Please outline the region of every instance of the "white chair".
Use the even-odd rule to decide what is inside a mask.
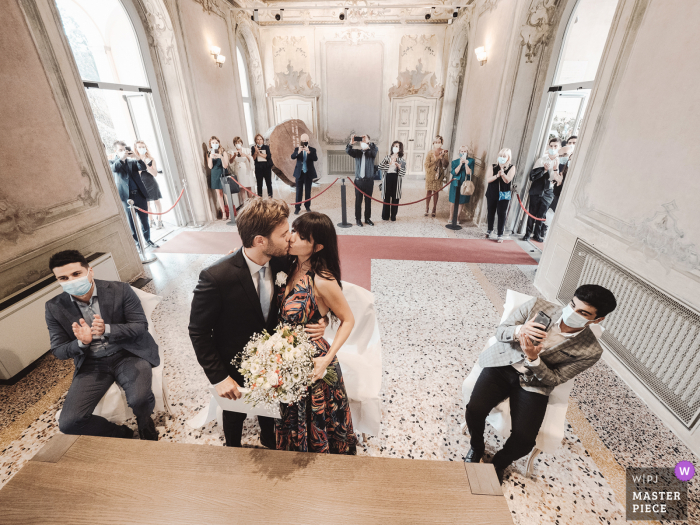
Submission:
[[[535,446],[528,457],[526,475],[531,475],[535,458],[542,452],[555,453],[561,444],[564,436],[566,426],[565,422],[569,396],[574,384],[573,379],[555,387],[550,395],[544,419],[537,437]],[[509,400],[506,399],[493,409],[486,420],[502,437],[507,438],[511,432],[511,422]],[[501,323],[516,309],[534,297],[508,290]],[[463,384],[462,389],[464,408],[468,404],[471,394],[482,369],[477,362]],[[595,334],[598,338],[602,332],[597,325],[590,325]],[[497,342],[495,336],[490,338],[485,347],[486,348]],[[463,423],[463,433],[467,435],[466,423]]]
[[[359,286],[342,281],[343,291],[355,318],[355,326],[350,336],[337,355],[342,371],[351,411],[354,431],[359,434],[379,435],[381,416],[381,402],[379,396],[382,378],[381,371],[382,367],[381,344],[373,294]],[[216,419],[222,425],[222,409],[218,405],[217,397],[212,395],[207,406],[186,423],[192,428],[199,428]],[[337,327],[331,326],[326,329],[325,339],[331,344],[336,333]]]
[[[133,412],[127,403],[125,393],[115,382],[108,390],[93,411],[93,415],[101,416],[114,423],[119,424],[134,416]],[[155,405],[154,412],[165,412],[171,413],[168,401],[168,392],[166,379],[163,373],[164,363],[164,357],[163,346],[159,344],[159,352],[160,362],[159,366],[152,369],[152,389],[155,399]],[[162,301],[162,297],[148,293],[133,287],[132,288],[140,300],[148,322],[148,330],[155,340],[158,341],[153,326],[151,318],[153,312],[157,305]],[[56,420],[58,421],[61,411],[57,411]]]

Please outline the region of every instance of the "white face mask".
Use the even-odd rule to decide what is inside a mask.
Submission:
[[[219,144],[217,143],[212,143],[212,149],[215,151],[217,151],[219,147]]]
[[[242,148],[242,144],[240,143],[238,143],[235,145],[236,149],[241,150]]]
[[[361,149],[365,150],[369,149],[369,145],[367,143],[363,142],[361,144]]]
[[[146,148],[140,147],[138,149],[139,154],[144,155],[146,154],[147,150]]]
[[[119,159],[123,159],[126,157],[127,151],[125,150],[120,151],[116,152],[116,157]]]
[[[392,151],[394,154],[398,154],[400,149],[398,146],[394,146],[392,149]]]
[[[569,304],[563,309],[562,316],[562,321],[568,326],[572,328],[584,328],[590,321],[573,310],[573,309]]]

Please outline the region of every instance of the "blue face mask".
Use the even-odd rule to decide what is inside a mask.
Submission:
[[[65,292],[71,295],[78,297],[86,295],[90,291],[92,284],[87,275],[70,281],[59,282]]]
[[[497,161],[498,161],[499,164],[505,164],[507,160],[507,158],[503,157],[498,157]]]
[[[552,148],[551,147],[548,151],[550,156],[554,156],[557,155],[558,149]]]
[[[562,320],[565,324],[571,328],[584,328],[590,321],[573,310],[573,309],[569,304],[563,309],[562,316]]]

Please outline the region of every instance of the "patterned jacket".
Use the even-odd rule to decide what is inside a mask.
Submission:
[[[567,339],[540,353],[540,363],[536,366],[526,365],[529,373],[520,375],[520,385],[525,390],[546,395],[550,394],[554,387],[570,380],[596,363],[601,357],[603,350],[590,328],[586,327],[575,336]],[[521,325],[534,317],[540,310],[547,314],[555,323],[561,316],[563,307],[538,298],[530,300],[514,311],[510,315],[496,330],[497,343],[484,350],[479,357],[479,363],[482,367],[491,366],[507,366],[526,358],[514,333],[517,325]]]

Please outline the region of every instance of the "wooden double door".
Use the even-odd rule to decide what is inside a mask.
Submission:
[[[392,102],[392,134],[391,141],[398,140],[403,143],[405,156],[407,164],[406,169],[407,175],[418,178],[424,176],[424,160],[431,147],[435,133],[437,99],[418,97],[408,97],[406,98],[395,98]]]

